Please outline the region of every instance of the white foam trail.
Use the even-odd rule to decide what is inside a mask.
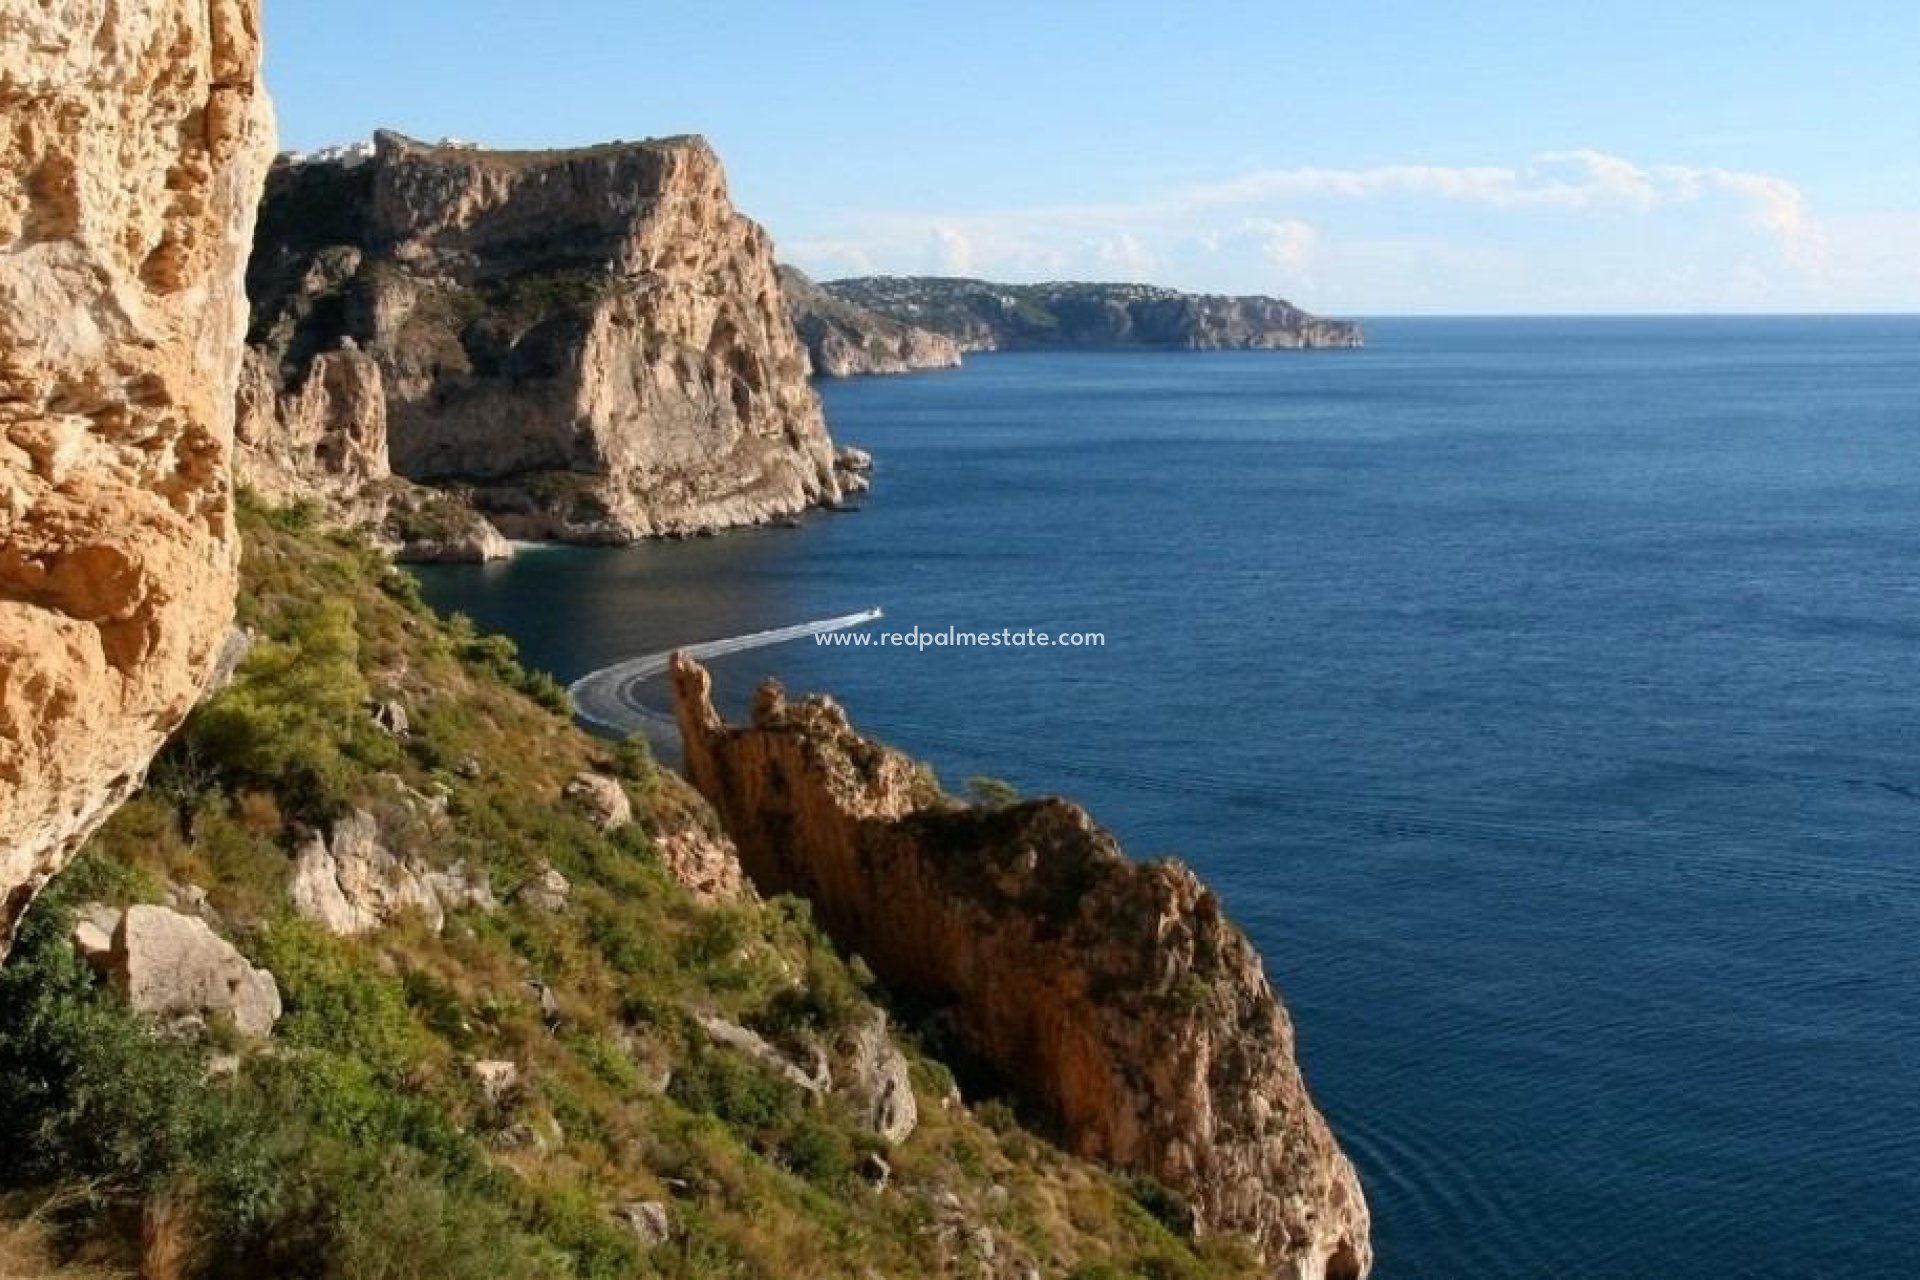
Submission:
[[[862,612],[689,645],[632,658],[588,673],[568,687],[577,714],[583,719],[624,734],[659,726],[663,718],[640,702],[640,686],[665,671],[674,652],[683,652],[695,659],[708,659],[856,627],[883,617],[883,609],[873,608]]]

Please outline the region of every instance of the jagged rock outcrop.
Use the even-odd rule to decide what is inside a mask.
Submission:
[[[891,374],[959,366],[963,357],[959,345],[947,336],[895,320],[833,295],[796,268],[784,265],[779,268],[781,286],[794,327],[806,349],[812,374],[829,378]]]
[[[970,279],[931,277],[865,277],[823,283],[818,287],[833,297],[904,324],[920,327],[953,339],[963,351],[1134,348],[1193,350],[1351,348],[1363,345],[1359,324],[1312,316],[1284,300],[1272,297],[1199,295],[1148,285],[1069,282],[1013,285]]]
[[[191,705],[230,625],[236,556],[229,470],[234,394],[246,313],[240,276],[272,135],[271,113],[258,83],[259,17],[254,0],[39,0],[0,11],[0,319],[0,958],[22,911],[104,815],[133,789],[154,752]]]
[[[863,957],[889,988],[937,1006],[967,1047],[1056,1120],[1064,1144],[1079,1154],[1152,1176],[1189,1199],[1200,1230],[1244,1232],[1259,1246],[1273,1274],[1304,1280],[1354,1280],[1371,1266],[1368,1212],[1355,1175],[1307,1093],[1295,1062],[1291,1022],[1264,976],[1259,956],[1192,872],[1177,863],[1134,864],[1080,808],[1056,799],[992,809],[962,808],[941,795],[924,768],[858,735],[831,699],[813,698],[790,704],[772,687],[756,698],[751,726],[731,729],[714,711],[706,671],[678,657],[671,672],[688,776],[720,813],[749,874],[762,891],[798,893],[844,949]]]
[[[306,490],[348,509],[381,473],[457,492],[510,537],[612,542],[766,522],[839,501],[830,440],[784,305],[766,233],[732,209],[719,160],[700,138],[681,138],[524,154],[425,144],[382,132],[371,150],[324,160],[283,161],[271,172],[248,283],[255,307],[245,415],[246,472],[264,487]]]
[[[417,915],[437,934],[444,926],[447,912],[465,909],[492,910],[496,905],[486,874],[458,863],[440,870],[389,849],[377,818],[363,810],[353,810],[334,823],[327,836],[311,832],[296,851],[288,883],[288,897],[296,912],[338,935],[362,935],[411,914]]]
[[[796,1052],[785,1052],[754,1031],[710,1013],[695,1013],[694,1021],[714,1044],[740,1054],[812,1097],[836,1096],[845,1102],[868,1130],[891,1146],[906,1140],[918,1125],[918,1112],[905,1057],[891,1039],[884,1011],[872,1009],[823,1044],[810,1037],[803,1038]]]
[[[248,347],[238,391],[236,431],[241,477],[275,505],[312,500],[335,521],[367,531],[403,562],[485,562],[512,557],[513,546],[457,493],[420,486],[392,474],[389,462],[385,381],[379,364],[347,337],[340,348],[315,355],[294,384],[283,384],[278,362],[262,347]]]
[[[698,899],[710,903],[738,901],[748,894],[737,853],[729,839],[696,822],[689,822],[654,834],[654,848],[667,872]]]

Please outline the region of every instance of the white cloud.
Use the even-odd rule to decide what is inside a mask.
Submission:
[[[792,263],[817,279],[827,279],[839,276],[858,276],[875,274],[878,270],[874,257],[860,244],[837,240],[801,240],[782,245],[783,259]]]
[[[973,273],[975,257],[972,241],[968,235],[953,226],[939,225],[932,228],[930,254],[936,273],[951,276],[967,276]]]
[[[1115,235],[1098,239],[1092,243],[1093,258],[1104,267],[1125,274],[1130,278],[1151,272],[1156,266],[1156,258],[1134,234],[1122,232]]]
[[[1862,247],[1828,235],[1804,191],[1784,176],[1740,169],[1644,162],[1592,148],[1546,151],[1506,165],[1396,164],[1348,168],[1269,168],[1165,188],[1132,201],[1049,205],[973,212],[853,214],[793,248],[802,265],[830,262],[845,271],[932,271],[1018,280],[1071,278],[1132,279],[1227,292],[1300,291],[1303,305],[1337,312],[1396,309],[1601,310],[1847,305],[1825,297],[1861,273]]]
[[[1255,238],[1264,257],[1276,265],[1290,272],[1300,272],[1309,265],[1320,236],[1314,225],[1298,219],[1251,218],[1242,222],[1242,230]]]

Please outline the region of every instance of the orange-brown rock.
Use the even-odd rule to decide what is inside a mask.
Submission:
[[[1132,863],[1083,810],[1057,799],[988,810],[962,807],[943,796],[924,767],[855,733],[841,708],[825,697],[788,703],[775,688],[762,689],[748,727],[729,728],[713,709],[707,672],[680,658],[671,672],[688,776],[719,812],[749,874],[763,891],[803,895],[838,943],[864,959],[891,989],[937,1005],[966,1046],[1055,1119],[1064,1144],[1081,1155],[1152,1176],[1189,1199],[1201,1231],[1243,1233],[1256,1244],[1272,1275],[1304,1280],[1355,1280],[1371,1267],[1368,1213],[1355,1173],[1309,1097],[1294,1058],[1292,1027],[1249,941],[1223,917],[1217,898],[1179,863]]]
[[[259,17],[255,0],[37,0],[0,9],[0,477],[0,955],[26,905],[103,815],[134,786],[160,743],[192,704],[226,634],[231,616],[236,554],[229,473],[234,391],[246,318],[242,273],[273,127],[258,77]]]

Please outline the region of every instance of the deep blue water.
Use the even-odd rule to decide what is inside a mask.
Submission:
[[[994,355],[953,373],[825,386],[834,434],[881,459],[867,510],[784,530],[620,551],[539,551],[506,568],[434,571],[430,595],[512,635],[564,679],[640,651],[884,605],[894,626],[1105,631],[1105,649],[912,651],[786,646],[717,663],[734,709],[762,673],[841,695],[861,725],[935,761],[951,784],[981,772],[1080,798],[1139,854],[1180,853],[1212,881],[1259,945],[1296,1019],[1308,1081],[1361,1169],[1375,1217],[1380,1277],[1907,1276],[1920,1264],[1920,319],[1376,321],[1362,353]]]

